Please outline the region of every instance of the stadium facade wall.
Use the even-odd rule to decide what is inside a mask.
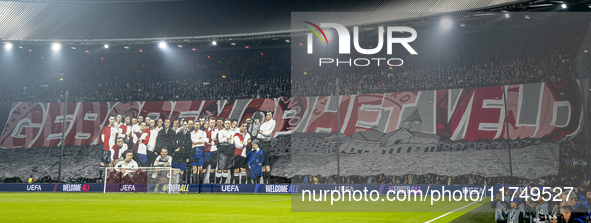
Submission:
[[[508,112],[509,134],[511,139],[544,138],[552,140],[569,139],[577,134],[582,128],[583,106],[580,81],[567,81],[559,83],[555,82],[537,83],[506,86],[507,106],[504,105],[502,86],[462,89],[402,92],[340,96],[340,132],[348,136],[373,129],[383,133],[390,133],[404,128],[416,133],[421,133],[422,138],[437,138],[456,141],[461,140],[471,141],[506,138],[505,117],[505,108]],[[102,102],[69,102],[65,119],[66,123],[65,144],[70,145],[88,145],[101,144],[100,134],[110,115],[122,114],[126,116],[134,116],[141,115],[153,118],[182,118],[193,119],[203,115],[237,119],[241,121],[259,111],[275,111],[276,126],[272,136],[287,135],[293,133],[328,133],[337,131],[336,116],[337,107],[335,97],[325,96],[309,97],[247,99],[233,100]],[[63,114],[64,103],[18,102],[12,104],[10,111],[5,119],[6,123],[0,138],[0,148],[35,148],[57,146],[61,145]],[[367,135],[365,141],[377,141]],[[396,143],[390,141],[384,143]]]

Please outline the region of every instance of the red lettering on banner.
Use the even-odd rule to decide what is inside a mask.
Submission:
[[[155,113],[160,114],[159,118],[167,119],[168,117],[172,121],[176,120],[179,116],[173,116],[171,115],[173,108],[173,103],[175,103],[176,102],[168,101],[152,101],[150,102],[144,102],[144,104],[140,113],[141,115],[145,117],[147,115],[151,113]]]
[[[185,117],[190,120],[201,114],[226,118],[231,117],[239,117],[241,121],[257,112],[274,111],[275,127],[274,136],[288,134],[294,131],[315,132],[337,132],[335,103],[333,97],[321,96],[317,97],[283,98],[266,98],[245,100],[195,101],[183,101],[175,102],[167,101],[110,103],[106,102],[85,102],[69,103],[66,118],[66,133],[65,143],[71,145],[103,144],[99,139],[102,126],[106,124],[109,115],[121,114],[128,116],[155,114],[162,118],[170,118]],[[502,86],[471,89],[437,90],[435,96],[435,133],[445,139],[473,141],[483,139],[494,139],[506,137],[505,115]],[[553,140],[561,139],[571,136],[581,130],[582,98],[578,81],[568,81],[560,84],[548,83],[541,84],[539,108],[528,108],[527,115],[537,114],[534,124],[531,118],[524,124],[518,124],[519,108],[524,106],[520,95],[524,94],[520,85],[507,85],[507,113],[510,139],[533,137],[537,138],[548,137]],[[405,108],[416,106],[419,91],[347,96],[341,96],[339,105],[341,130],[347,135],[377,126],[379,131],[390,132],[397,130],[400,121],[406,119],[401,115]],[[58,146],[61,140],[63,117],[63,103],[42,103],[22,102],[15,104],[9,114],[6,126],[0,137],[0,146],[4,148]],[[535,97],[536,92],[529,91],[528,98]],[[310,104],[309,99],[314,99],[314,104]]]
[[[49,103],[49,107],[46,114],[43,130],[35,141],[31,147],[43,147],[56,146],[60,145],[61,141],[62,132],[64,118],[63,115],[64,103]],[[69,129],[70,131],[72,126],[71,126],[76,115],[77,103],[68,103],[68,106],[65,119],[66,123],[65,125],[66,135]]]
[[[364,131],[370,129],[375,126],[378,126],[381,117],[381,113],[384,94],[370,94],[368,95],[362,95],[354,96],[354,101],[349,113],[345,112],[348,117],[348,123],[343,123],[340,125],[346,125],[344,134],[349,135],[355,132],[360,131]]]
[[[292,133],[291,131],[295,130],[298,125],[302,120],[306,110],[307,104],[307,98],[303,97],[293,98],[282,97],[280,98],[275,110],[274,115],[274,120],[276,121],[276,125],[274,131],[273,136]]]
[[[508,85],[507,88],[507,113],[509,125],[509,134],[511,139],[515,139],[520,138],[522,139],[532,137],[536,133],[537,126],[533,125],[534,126],[520,125],[517,122],[517,118],[520,114],[518,113],[520,105],[524,102],[520,100],[520,85]],[[503,125],[503,132],[502,139],[507,137],[506,129]],[[534,109],[538,112],[539,108],[526,108],[529,109]],[[525,107],[521,109],[526,109]],[[539,96],[542,97],[542,95]]]
[[[236,100],[225,100],[223,107],[219,114],[221,115],[218,115],[224,118],[229,118],[232,111],[234,107],[235,103]]]
[[[172,112],[172,116],[182,118],[184,118],[188,120],[194,120],[198,118],[202,110],[202,105],[204,105],[206,101],[177,101],[174,106],[174,108]]]
[[[305,132],[337,132],[337,122],[335,121],[336,115],[336,108],[330,109],[329,107],[330,103],[337,103],[330,100],[335,100],[335,97],[325,96],[320,96],[314,106],[308,121],[308,125]],[[343,123],[348,109],[349,103],[351,96],[341,96],[340,105],[338,106],[340,110],[340,118],[339,116],[340,123]]]
[[[201,114],[205,115],[205,117],[217,117],[218,115],[218,101],[209,100],[202,102],[204,103],[203,107],[201,111]]]
[[[473,96],[473,100],[471,109],[471,113],[465,134],[464,139],[470,141],[481,139],[495,139],[499,137],[503,131],[504,121],[504,109],[503,92],[501,86],[494,86],[496,87],[476,88]]]
[[[110,110],[109,115],[115,116],[119,114],[120,114],[125,117],[137,117],[142,107],[142,103],[140,102],[116,102],[112,109]]]
[[[20,102],[12,109],[8,117],[8,119],[2,135],[0,138],[0,146],[4,148],[11,148],[18,147],[29,148],[31,143],[35,140],[42,130],[46,111],[48,103],[42,104],[43,103],[24,102]]]
[[[401,114],[403,106],[408,104],[412,104],[416,103],[418,92],[416,91],[414,92],[406,92],[386,93],[384,97],[384,101],[382,107],[387,108],[391,108],[392,110],[390,117],[387,124],[385,132],[389,132],[397,130],[397,126],[402,118],[402,120],[407,117],[401,117]]]
[[[241,122],[245,121],[246,117],[250,117],[252,118],[256,112],[261,112],[265,113],[268,111],[274,111],[276,103],[274,99],[272,98],[261,98],[259,99],[254,99],[250,100],[243,112],[242,112],[240,116],[243,119],[239,120],[240,124]],[[260,118],[264,118],[264,115],[263,117]]]
[[[443,132],[448,131],[449,133],[449,138],[453,140],[461,139],[466,132],[468,127],[467,126],[470,119],[470,115],[474,113],[471,112],[472,107],[470,104],[474,95],[474,90],[464,90],[458,98],[456,103],[449,108],[444,111],[445,117],[441,122],[446,124],[443,129],[437,129],[439,134],[442,130]],[[451,112],[452,114],[448,116],[448,112]],[[437,123],[441,123],[438,120]],[[437,116],[438,118],[441,116]]]
[[[105,102],[83,102],[79,103],[79,107],[80,106],[71,130],[68,133],[66,137],[66,144],[71,145],[83,145],[96,144],[99,140],[102,127],[107,119],[107,113],[109,109],[109,103]],[[126,112],[125,114],[130,114]]]

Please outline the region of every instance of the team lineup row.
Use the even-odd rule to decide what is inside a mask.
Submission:
[[[262,179],[264,183],[269,183],[272,160],[269,154],[275,123],[273,119],[273,112],[256,112],[252,117],[248,117],[238,126],[238,120],[224,119],[220,117],[201,117],[195,120],[176,119],[171,123],[170,119],[160,119],[154,120],[140,116],[132,118],[120,115],[109,117],[109,124],[104,126],[101,133],[101,139],[103,143],[103,152],[101,158],[101,176],[105,166],[122,168],[155,167],[168,167],[179,168],[181,172],[182,182],[203,183],[252,183],[252,179],[257,183]],[[207,173],[209,168],[209,177],[205,180]]]

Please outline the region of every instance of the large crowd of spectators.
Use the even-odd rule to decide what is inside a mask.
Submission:
[[[339,57],[341,63],[325,63],[320,66],[318,61],[308,61],[296,57],[293,74],[292,93],[297,96],[314,95],[335,95],[335,80],[340,79],[340,95],[426,90],[499,86],[505,84],[524,84],[528,83],[575,80],[579,77],[573,68],[573,62],[581,45],[568,40],[563,36],[546,35],[540,38],[538,30],[515,31],[515,36],[500,35],[487,38],[475,37],[480,34],[460,36],[443,41],[435,41],[428,37],[415,40],[412,45],[419,55],[411,55],[405,52],[394,55],[387,55],[383,53],[374,55],[353,55],[351,59],[360,58],[400,58],[404,63],[399,67],[387,67],[384,60],[379,67],[374,59],[369,66],[350,66],[342,61],[349,59]],[[363,60],[358,64],[366,64]],[[295,69],[299,67],[306,69]]]
[[[544,34],[538,29],[514,30],[515,35],[488,34],[488,38],[478,37],[482,34],[464,34],[441,40],[428,36],[415,40],[411,45],[420,55],[411,55],[406,52],[388,56],[384,51],[370,57],[375,58],[401,58],[405,63],[399,67],[390,67],[384,64],[358,67],[345,65],[325,64],[319,67],[317,60],[305,54],[300,58],[291,58],[290,50],[280,49],[221,52],[179,52],[171,54],[156,51],[148,53],[65,53],[61,55],[36,53],[19,53],[9,58],[0,56],[0,62],[5,69],[0,70],[3,81],[0,85],[0,101],[62,101],[65,89],[69,91],[69,101],[128,101],[230,99],[291,96],[335,95],[335,79],[340,79],[340,95],[459,88],[468,88],[539,82],[575,80],[581,75],[572,68],[581,44],[573,42],[571,37],[548,31]]]
[[[44,56],[38,55],[17,55],[19,62],[0,72],[5,79],[0,85],[0,101],[64,101],[64,91],[69,91],[68,101],[135,101],[222,99],[233,99],[290,96],[289,58],[285,52],[271,52],[264,54],[241,53],[235,54],[213,53],[181,53],[175,57],[154,53],[140,53],[93,55],[65,54],[61,60],[56,59],[54,55]]]

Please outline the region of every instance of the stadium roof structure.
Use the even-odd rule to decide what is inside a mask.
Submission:
[[[21,1],[0,1],[0,40],[5,41],[49,42],[54,41],[103,42],[180,40],[210,40],[218,38],[246,38],[260,36],[273,39],[275,35],[290,35],[290,13],[299,11],[334,12],[352,11],[361,12],[357,15],[340,21],[345,26],[349,25],[368,24],[407,19],[405,11],[421,17],[452,12],[484,9],[526,3],[531,4],[531,1],[513,0],[410,0],[391,1],[381,0],[357,1],[327,0],[279,1],[259,0],[195,1],[156,0],[91,0],[87,1],[77,0],[25,0]]]

